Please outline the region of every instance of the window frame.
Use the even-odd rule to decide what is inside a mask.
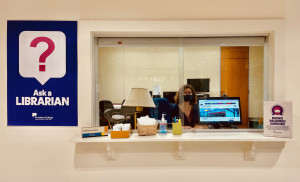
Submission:
[[[80,61],[79,68],[79,101],[85,104],[79,106],[79,119],[83,120],[82,124],[86,126],[89,125],[95,126],[97,121],[96,116],[98,113],[98,109],[96,101],[96,83],[95,60],[97,59],[95,51],[97,39],[97,37],[179,37],[202,37],[235,36],[266,36],[268,45],[268,67],[269,73],[267,77],[268,81],[268,100],[286,100],[286,75],[284,55],[284,20],[210,20],[208,21],[79,21],[79,60],[89,60],[90,64],[80,67],[81,64],[84,64],[84,61]],[[85,86],[91,88],[86,93],[82,92]],[[86,72],[91,73],[89,78],[86,76]],[[80,76],[85,75],[81,80]],[[89,103],[91,104],[89,106],[85,105]],[[177,29],[174,31],[174,26]],[[88,116],[86,112],[90,113]]]
[[[98,76],[99,66],[98,68],[99,61],[98,52],[100,47],[109,48],[114,48],[147,47],[174,47],[178,48],[178,71],[179,83],[178,87],[184,84],[185,76],[185,67],[184,65],[186,60],[184,60],[185,48],[198,47],[219,47],[219,48],[223,47],[242,46],[255,47],[259,46],[264,48],[264,53],[263,61],[264,65],[263,70],[263,77],[268,75],[268,65],[267,52],[266,48],[268,44],[266,41],[266,37],[261,36],[259,37],[238,37],[194,37],[164,38],[138,37],[125,37],[112,37],[102,38],[104,37],[97,38],[97,42],[96,55],[97,59],[95,65],[95,71],[96,75],[97,75],[95,79],[96,83],[96,102],[99,102],[99,85],[102,85],[98,82],[99,74]],[[263,101],[267,100],[268,96],[267,83],[267,76],[266,79],[263,79]],[[96,114],[96,120],[99,121],[99,114]],[[249,94],[249,115],[250,113],[250,96]],[[249,92],[250,90],[250,79],[249,81]],[[250,54],[249,56],[249,65],[250,63]],[[219,59],[220,63],[222,62],[220,57]],[[250,69],[249,71],[249,80],[250,78]],[[122,44],[118,44],[121,40]],[[124,92],[123,95],[124,98]]]

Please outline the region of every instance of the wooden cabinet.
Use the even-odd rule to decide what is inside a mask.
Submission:
[[[248,112],[249,106],[249,46],[245,47],[221,47],[221,95],[225,94],[231,97],[240,97],[242,116],[242,128],[248,128],[249,119],[248,114],[249,116],[249,110]]]

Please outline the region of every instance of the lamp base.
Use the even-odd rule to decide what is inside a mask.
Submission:
[[[137,127],[137,114],[138,112],[142,112],[143,111],[143,107],[141,106],[136,106],[136,110],[134,116],[134,128],[136,131]]]

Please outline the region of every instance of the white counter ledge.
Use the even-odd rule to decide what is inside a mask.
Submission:
[[[70,142],[75,143],[106,143],[107,149],[107,159],[116,159],[116,150],[115,143],[132,142],[178,142],[178,149],[176,153],[176,159],[185,159],[185,153],[183,143],[186,142],[245,142],[244,155],[245,160],[255,160],[255,154],[256,144],[259,142],[283,142],[296,141],[295,139],[289,138],[265,137],[262,131],[250,130],[243,130],[241,129],[237,130],[211,130],[203,131],[189,130],[181,135],[174,135],[171,133],[163,134],[159,134],[151,136],[139,136],[137,133],[133,132],[130,138],[112,139],[111,140],[110,135],[106,136],[96,137],[83,138],[80,136],[76,136],[70,139]]]
[[[174,135],[171,133],[163,134],[159,134],[151,136],[140,136],[136,133],[132,133],[131,138],[112,139],[108,136],[95,137],[83,138],[80,136],[75,136],[69,141],[73,143],[84,142],[118,142],[116,143],[125,142],[173,142],[171,141],[177,142],[208,141],[213,142],[211,141],[215,141],[234,142],[232,141],[241,142],[279,142],[294,141],[294,139],[288,138],[264,137],[262,132],[189,132],[187,133],[182,133],[182,135]]]

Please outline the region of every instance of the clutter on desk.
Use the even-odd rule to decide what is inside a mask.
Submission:
[[[108,136],[108,126],[101,126],[99,127],[82,127],[82,138],[89,137],[104,136]]]
[[[131,134],[131,125],[128,123],[124,124],[116,124],[114,125],[112,130],[111,133],[111,138],[129,138]]]
[[[137,119],[138,121],[137,127],[138,133],[140,136],[144,136],[155,135],[157,134],[157,128],[158,124],[156,120],[154,119],[156,118],[149,118],[149,116],[144,116],[146,117],[141,117]]]

